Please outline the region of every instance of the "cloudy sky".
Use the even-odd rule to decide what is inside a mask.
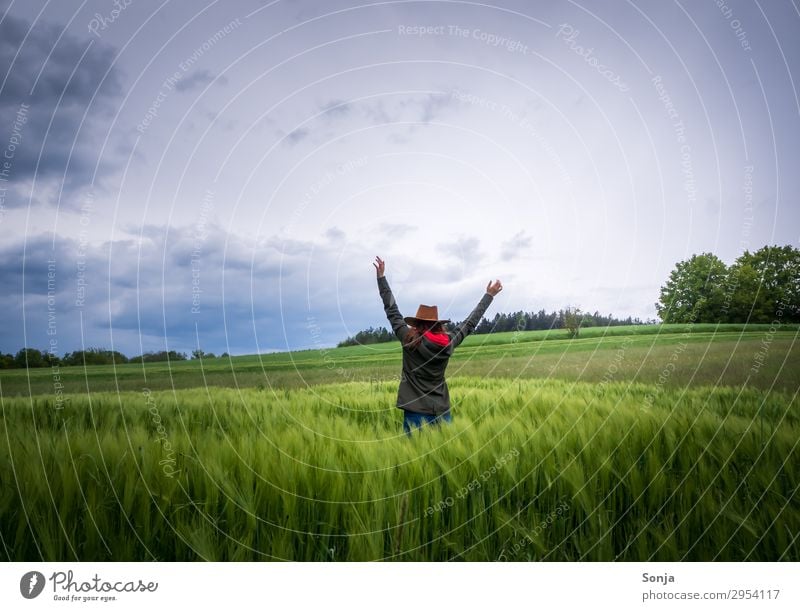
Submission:
[[[380,254],[403,315],[412,315],[420,303],[437,304],[444,316],[461,321],[478,301],[490,279],[500,278],[505,286],[488,313],[576,307],[624,316],[654,317],[658,289],[677,261],[710,250],[727,262],[766,244],[800,245],[800,101],[800,11],[796,0],[747,0],[587,2],[335,1],[42,0],[0,1],[0,341],[0,351],[14,352],[24,345],[64,352],[91,346],[112,347],[129,355],[163,349],[248,353],[329,346],[365,327],[386,324],[371,262]]]

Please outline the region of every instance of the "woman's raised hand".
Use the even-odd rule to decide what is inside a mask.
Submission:
[[[380,257],[376,256],[376,262],[373,262],[374,267],[375,266],[378,278],[383,277],[385,272],[385,263]]]
[[[490,280],[486,288],[486,292],[495,297],[502,289],[502,285],[498,278],[493,284]]]

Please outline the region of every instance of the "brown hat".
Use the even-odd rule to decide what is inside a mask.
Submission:
[[[416,313],[416,316],[410,317],[404,317],[405,322],[411,325],[415,325],[418,321],[433,322],[450,322],[450,319],[438,319],[438,307],[435,305],[432,306],[420,304]]]

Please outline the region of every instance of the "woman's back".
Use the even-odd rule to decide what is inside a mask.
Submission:
[[[403,359],[401,383],[398,392],[397,407],[420,413],[437,415],[446,412],[450,406],[449,392],[444,376],[450,357],[453,353],[454,347],[452,340],[445,346],[441,346],[424,336],[416,349],[403,348]]]
[[[465,320],[456,327],[453,333],[437,332],[447,320],[438,320],[438,307],[421,304],[416,316],[403,318],[384,274],[384,262],[376,257],[377,282],[386,315],[403,348],[403,362],[401,379],[398,390],[397,407],[405,410],[406,414],[412,413],[430,416],[449,415],[450,401],[449,390],[444,376],[450,357],[466,336],[474,330],[496,294],[502,289],[499,280],[488,285],[485,293],[477,305]]]

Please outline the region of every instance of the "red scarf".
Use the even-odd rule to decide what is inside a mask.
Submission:
[[[447,346],[450,340],[449,336],[445,333],[434,333],[427,329],[423,334],[424,336],[433,342],[441,346]]]

